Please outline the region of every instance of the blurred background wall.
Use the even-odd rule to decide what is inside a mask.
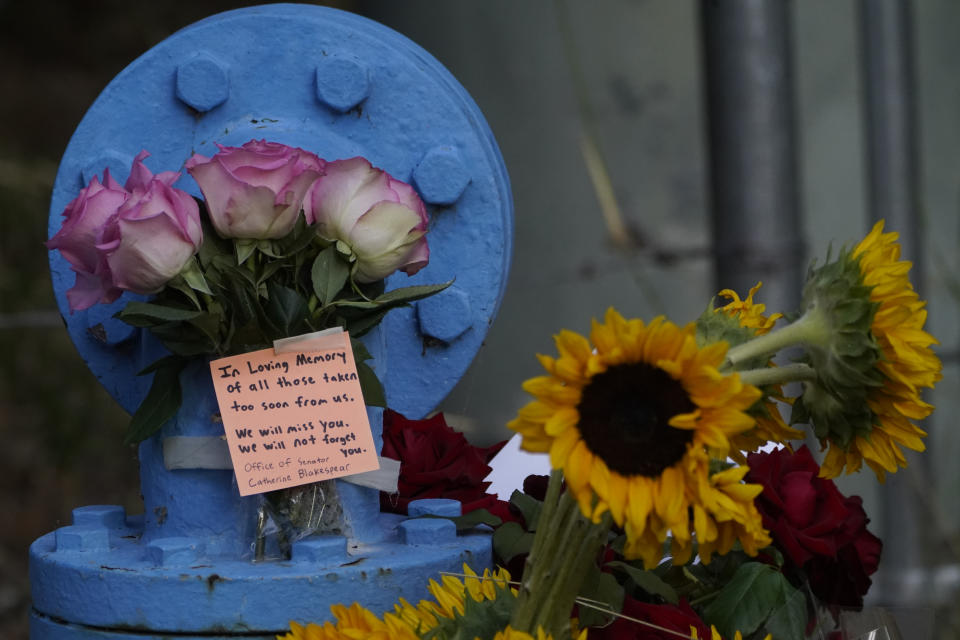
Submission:
[[[511,175],[516,206],[515,251],[510,283],[499,317],[471,370],[443,405],[451,423],[480,445],[508,437],[504,425],[526,401],[520,382],[539,373],[534,354],[553,352],[551,336],[563,327],[582,332],[611,305],[625,314],[648,318],[663,313],[679,324],[695,319],[716,289],[711,226],[701,11],[717,0],[601,0],[593,2],[345,1],[334,4],[376,19],[408,36],[436,56],[474,96],[497,137]],[[61,154],[77,122],[105,85],[129,62],[179,28],[219,11],[257,3],[206,0],[133,3],[116,1],[0,0],[0,438],[0,514],[0,638],[25,638],[28,605],[27,547],[33,539],[69,521],[71,507],[114,502],[139,512],[136,453],[120,444],[127,417],[97,384],[73,350],[52,300],[44,248],[51,186]],[[903,615],[937,620],[937,638],[960,637],[957,588],[960,584],[959,439],[952,425],[958,404],[958,186],[960,175],[960,39],[960,4],[950,0],[914,0],[912,6],[921,215],[914,232],[921,240],[922,295],[929,300],[930,330],[940,339],[945,378],[930,398],[939,408],[928,424],[930,450],[879,489],[872,475],[843,478],[841,490],[863,494],[872,529],[888,544],[871,600],[903,607]],[[800,222],[797,238],[768,237],[770,245],[792,244],[804,249],[802,263],[825,253],[829,244],[856,241],[869,227],[857,1],[805,0],[785,4],[793,55]],[[604,161],[620,218],[604,217],[581,145],[586,131]]]

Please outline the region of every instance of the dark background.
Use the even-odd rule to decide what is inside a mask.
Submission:
[[[103,88],[130,62],[178,29],[214,13],[257,3],[203,0],[187,2],[35,1],[0,2],[0,346],[0,619],[0,639],[26,639],[29,596],[27,547],[38,535],[69,523],[72,507],[93,504],[123,504],[133,513],[141,512],[135,449],[120,445],[128,417],[103,390],[74,350],[57,311],[50,282],[45,247],[50,193],[61,155],[76,125]]]

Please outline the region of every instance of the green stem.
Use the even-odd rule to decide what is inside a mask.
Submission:
[[[550,511],[541,512],[532,550],[528,558],[517,603],[510,621],[511,628],[536,635],[538,628],[542,628],[556,640],[568,640],[570,636],[570,615],[584,578],[606,540],[611,523],[609,513],[596,525],[582,515],[576,500],[569,492],[564,492]],[[555,483],[553,474],[547,496]]]
[[[748,370],[738,372],[742,383],[760,386],[800,381],[811,381],[816,379],[816,371],[811,367],[802,363]]]
[[[537,530],[544,528],[546,524],[552,522],[557,509],[563,482],[563,475],[561,470],[553,469],[549,478],[547,490],[537,524]],[[522,578],[523,583],[532,569],[533,559],[537,558],[543,551],[544,547],[552,538],[544,536],[535,536],[531,550],[527,557]]]
[[[540,609],[534,627],[541,627],[556,640],[562,640],[570,637],[570,618],[573,606],[583,586],[584,577],[588,575],[601,549],[606,541],[611,522],[609,513],[605,514],[600,524],[594,524],[579,514],[579,507],[574,504],[578,516],[570,526],[577,531],[575,537],[579,539],[579,544],[575,547],[571,545],[570,549],[575,549],[573,553],[568,553],[547,594],[543,599],[543,605]]]
[[[817,308],[809,310],[795,322],[774,331],[757,337],[731,348],[727,353],[726,359],[720,370],[725,373],[735,371],[747,361],[762,358],[769,359],[784,348],[801,344],[815,344],[824,342],[829,336],[829,326],[826,314]]]
[[[550,566],[546,560],[540,562],[541,558],[548,559],[553,556],[560,536],[556,534],[558,525],[562,525],[568,514],[561,510],[560,497],[563,480],[562,470],[554,469],[551,473],[543,506],[537,522],[537,527],[532,546],[525,563],[517,605],[512,616],[511,623],[514,629],[531,628],[536,611],[534,596],[551,578],[549,574]]]
[[[349,281],[352,290],[364,300],[368,302],[374,302],[365,295],[356,283],[353,276],[353,272],[352,271],[349,277]]]

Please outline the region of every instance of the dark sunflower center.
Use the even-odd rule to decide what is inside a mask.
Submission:
[[[682,458],[693,435],[692,431],[672,427],[667,423],[674,415],[692,412],[695,408],[681,384],[661,369],[645,363],[633,363],[614,366],[592,378],[583,390],[578,408],[580,417],[579,428],[581,436],[591,452],[603,459],[610,469],[622,475],[639,475],[654,477]]]

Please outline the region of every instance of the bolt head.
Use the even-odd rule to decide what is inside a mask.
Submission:
[[[343,536],[326,535],[322,536],[312,536],[296,542],[292,545],[291,559],[295,562],[303,562],[323,564],[340,563],[347,558],[347,539]]]
[[[229,96],[229,75],[227,66],[206,53],[199,53],[179,65],[176,72],[176,95],[184,103],[199,112],[207,112],[225,102]]]
[[[109,531],[102,527],[90,527],[73,525],[59,528],[55,531],[56,551],[78,551],[85,552],[109,550]]]
[[[430,518],[424,518],[403,521],[399,526],[403,542],[408,545],[431,545],[451,543],[456,540],[456,526],[451,520]]]
[[[147,558],[156,566],[177,566],[189,564],[196,562],[205,549],[205,545],[199,540],[189,537],[170,537],[154,539],[146,546]]]
[[[91,505],[72,509],[72,515],[73,525],[84,527],[101,527],[109,529],[119,529],[125,527],[125,521],[126,517],[125,510],[122,506],[116,505]]]
[[[359,59],[343,56],[329,55],[322,58],[316,68],[316,94],[320,102],[337,112],[344,113],[354,108],[369,95],[371,87],[369,70]]]
[[[429,150],[423,157],[413,171],[412,180],[423,200],[431,204],[443,206],[451,205],[459,199],[471,180],[471,176],[456,149],[444,146],[439,146]]]
[[[425,335],[448,343],[453,341],[467,331],[473,324],[473,314],[469,298],[466,292],[452,285],[441,292],[420,301],[416,302],[417,314],[421,332]]]
[[[435,498],[436,499],[421,499],[411,501],[408,505],[408,514],[411,518],[426,515],[452,517],[457,517],[462,515],[462,506],[459,500]]]

